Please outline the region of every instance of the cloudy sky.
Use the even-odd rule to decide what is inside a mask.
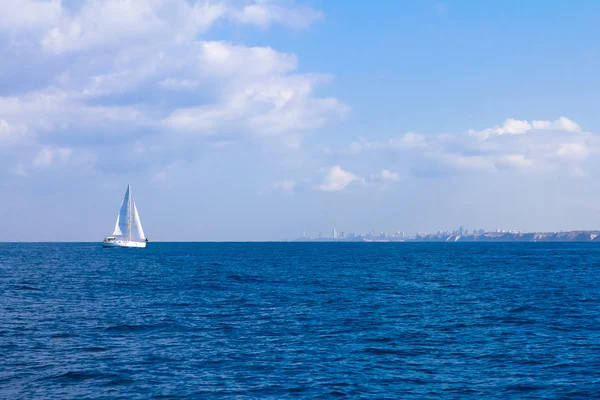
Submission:
[[[600,228],[600,29],[597,24],[600,2],[527,1],[478,2],[468,1],[383,1],[374,3],[331,0],[0,0],[0,241],[94,241],[110,234],[127,184],[131,185],[149,240],[275,240],[332,231],[434,231],[459,227],[534,231]]]

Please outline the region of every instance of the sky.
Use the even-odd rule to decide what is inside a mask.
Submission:
[[[433,232],[464,227],[468,229],[543,231],[600,229],[600,31],[596,16],[600,14],[600,1],[384,1],[373,2],[330,0],[0,0],[0,219],[0,241],[99,241],[111,233],[126,187],[130,184],[149,241],[243,241],[292,239],[303,234],[328,234],[334,228],[346,232]]]

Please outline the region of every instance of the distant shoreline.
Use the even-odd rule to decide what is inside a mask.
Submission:
[[[467,235],[451,234],[422,234],[411,237],[402,238],[396,237],[382,237],[376,238],[360,236],[341,238],[298,238],[294,242],[596,242],[600,243],[600,231],[592,231],[545,232],[522,233],[506,232],[489,232],[481,234],[471,234]]]

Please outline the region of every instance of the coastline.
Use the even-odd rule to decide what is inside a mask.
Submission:
[[[407,237],[403,238],[395,237],[368,237],[362,236],[339,238],[301,238],[294,240],[297,242],[596,242],[600,243],[600,231],[592,231],[545,232],[520,233],[510,232],[489,232],[481,234],[473,234],[465,235],[437,233],[439,234],[419,234],[413,237]]]

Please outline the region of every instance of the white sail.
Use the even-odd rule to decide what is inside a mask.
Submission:
[[[131,214],[130,211],[131,207],[130,200],[130,187],[128,186],[118,215],[114,231],[112,236],[129,236],[131,232],[130,231],[130,218]]]
[[[119,225],[120,219],[120,215],[118,215],[117,218],[116,224],[112,235],[115,236],[121,236],[123,235],[120,229]]]
[[[131,238],[135,240],[142,240],[142,241],[146,239],[142,226],[138,211],[132,196],[132,202],[133,216],[132,221],[133,221],[132,225],[132,229]]]
[[[128,186],[120,209],[112,236],[105,238],[101,246],[105,247],[145,248],[147,240],[144,233],[138,211],[131,192],[130,186]]]

